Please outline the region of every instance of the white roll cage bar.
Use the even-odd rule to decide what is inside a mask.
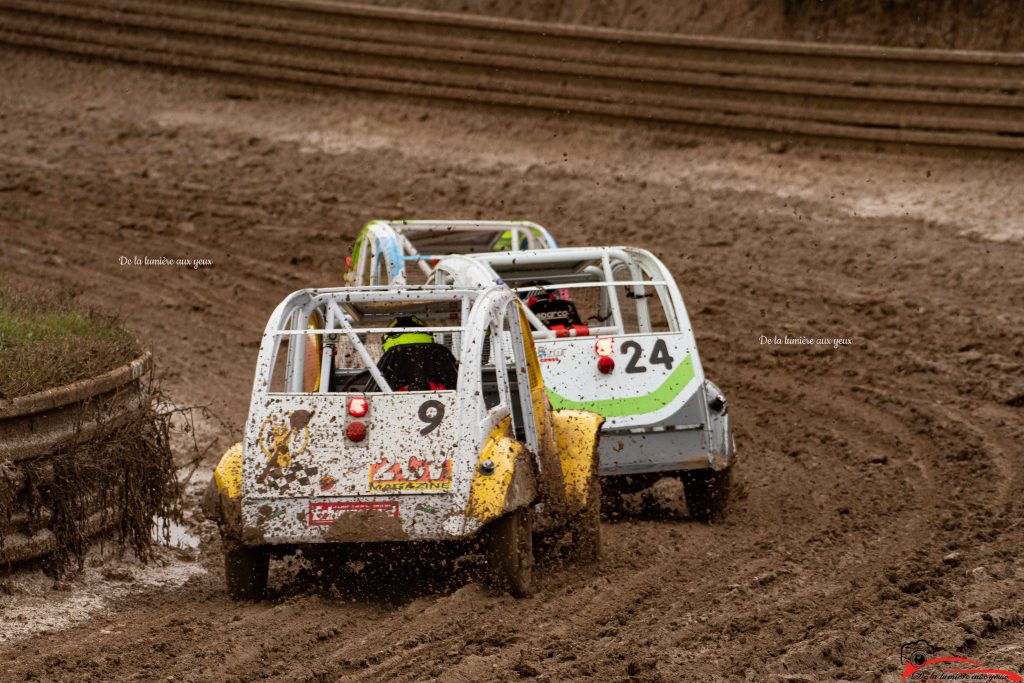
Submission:
[[[444,254],[423,254],[413,243],[416,235],[441,230],[452,232],[488,232],[499,234],[507,231],[511,233],[511,252],[519,252],[521,240],[525,238],[528,248],[532,250],[557,249],[557,243],[544,227],[530,221],[467,221],[413,220],[397,221],[375,220],[367,224],[356,238],[359,252],[351,266],[349,284],[359,284],[367,280],[365,276],[369,273],[368,284],[379,285],[381,268],[385,268],[389,276],[389,284],[406,285],[405,267],[409,262],[414,263],[428,278],[432,271],[429,261]],[[366,244],[358,244],[362,239]]]
[[[482,349],[489,338],[502,350],[492,358],[514,358],[519,386],[529,387],[525,349],[517,316],[510,324],[511,336],[501,334],[506,318],[522,308],[514,292],[505,287],[462,289],[456,287],[427,285],[397,287],[350,287],[299,290],[289,295],[275,308],[265,328],[258,358],[252,397],[253,405],[270,394],[271,371],[276,364],[280,338],[308,335],[343,335],[347,337],[382,392],[388,394],[394,393],[358,335],[410,332],[457,335],[458,344],[453,344],[453,352],[459,360],[459,386],[469,386],[480,381],[482,369]],[[452,302],[459,301],[460,325],[416,327],[355,327],[351,315],[342,309],[342,303],[395,303],[399,311],[402,303]],[[474,425],[474,436],[478,439],[487,434],[508,414],[508,410],[486,409],[483,400],[460,401],[461,416]],[[304,345],[290,344],[285,373],[291,383],[285,387],[287,393],[304,393],[302,384],[305,359]],[[538,436],[528,392],[520,392],[527,445],[536,450]],[[330,347],[323,344],[319,394],[329,393]],[[308,328],[308,320],[314,310],[327,310],[323,328]],[[507,372],[495,372],[502,396],[512,396]],[[503,348],[506,343],[512,344],[510,349]]]
[[[638,323],[641,333],[651,332],[650,313],[643,292],[643,287],[654,287],[662,301],[670,302],[672,306],[664,306],[670,330],[681,330],[690,326],[682,296],[671,274],[660,260],[647,250],[631,247],[580,247],[552,250],[533,250],[514,253],[499,252],[444,257],[436,266],[434,280],[438,279],[438,273],[450,273],[454,279],[454,287],[487,287],[505,283],[497,271],[505,267],[512,269],[527,264],[532,267],[528,277],[539,279],[567,278],[570,274],[556,266],[592,260],[601,264],[586,267],[584,271],[598,281],[553,283],[548,285],[530,285],[514,288],[517,293],[541,290],[555,290],[579,288],[605,288],[610,290],[608,298],[614,326],[590,327],[591,334],[596,336],[622,334],[624,329],[623,317],[618,298],[611,289],[621,286],[633,287],[638,311]],[[537,339],[553,339],[557,336],[525,306],[524,313],[534,329],[533,336]],[[615,280],[614,271],[622,267],[629,268],[631,280]],[[532,266],[551,265],[551,270],[534,272]],[[644,270],[653,278],[648,281],[642,280]]]

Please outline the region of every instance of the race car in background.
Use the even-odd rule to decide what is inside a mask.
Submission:
[[[536,250],[557,248],[556,242],[545,228],[535,223],[524,221],[454,221],[420,220],[395,221],[375,220],[368,223],[358,234],[346,263],[345,284],[376,286],[382,285],[423,284],[431,273],[434,261],[440,256],[454,253],[465,254],[484,252]]]
[[[627,247],[584,247],[531,251],[448,256],[438,261],[432,282],[467,288],[489,288],[501,283],[513,289],[525,304],[552,408],[588,410],[605,417],[599,449],[606,499],[615,491],[626,493],[644,489],[666,474],[681,478],[689,513],[696,520],[713,521],[725,512],[735,448],[728,406],[723,392],[704,375],[694,336],[679,287],[664,264],[647,250]]]

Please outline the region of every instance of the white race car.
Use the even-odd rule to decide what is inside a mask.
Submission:
[[[600,475],[607,477],[606,494],[616,488],[624,492],[640,490],[665,474],[676,473],[682,480],[691,517],[707,522],[722,516],[727,498],[735,448],[726,399],[717,386],[705,377],[688,315],[675,280],[660,260],[646,250],[627,247],[590,247],[452,256],[439,260],[432,280],[438,284],[488,288],[500,283],[512,288],[525,304],[551,404],[556,409],[581,409],[605,416],[600,449]]]
[[[599,492],[596,447],[602,417],[582,410],[551,410],[523,306],[514,293],[503,287],[465,290],[448,287],[396,286],[299,290],[286,298],[274,311],[263,334],[243,441],[229,449],[216,467],[204,505],[207,515],[219,523],[224,545],[228,591],[236,598],[259,598],[266,586],[270,556],[323,545],[359,547],[384,543],[482,541],[494,582],[520,595],[530,592],[533,530],[569,538],[570,553],[581,559],[595,559],[600,545]]]

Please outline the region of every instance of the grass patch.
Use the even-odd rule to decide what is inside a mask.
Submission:
[[[133,335],[124,328],[119,319],[84,308],[76,302],[74,293],[67,291],[39,291],[16,287],[0,281],[0,399],[10,398],[64,385],[101,374],[129,362],[140,355],[141,349]]]

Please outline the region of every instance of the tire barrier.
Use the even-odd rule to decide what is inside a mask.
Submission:
[[[122,523],[123,506],[106,493],[128,491],[116,477],[77,477],[91,469],[80,460],[108,455],[108,445],[118,448],[116,434],[144,418],[152,410],[150,389],[144,378],[153,363],[148,351],[134,361],[99,376],[60,387],[0,402],[0,564],[9,564],[54,554],[78,554],[83,542],[103,529]]]

